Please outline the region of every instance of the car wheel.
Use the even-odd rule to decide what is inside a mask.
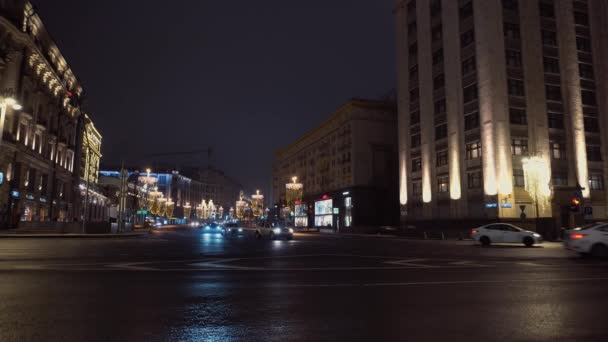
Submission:
[[[593,246],[591,250],[591,255],[595,257],[599,257],[604,258],[608,257],[608,246],[607,246],[603,244],[599,243],[594,245]]]
[[[273,232],[272,231],[269,235],[270,240],[274,240],[275,238],[275,236]]]
[[[524,245],[527,247],[532,247],[534,245],[534,241],[533,238],[529,237],[525,237],[523,240]]]
[[[259,233],[261,232],[256,231],[255,234],[255,236],[258,240],[262,238],[261,234]]]
[[[479,241],[480,241],[481,244],[485,246],[489,246],[491,243],[490,238],[486,236],[482,236]]]

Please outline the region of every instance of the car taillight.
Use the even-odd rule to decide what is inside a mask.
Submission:
[[[581,239],[587,236],[586,234],[571,234],[570,237],[572,239]]]
[[[477,234],[478,232],[478,230],[477,229],[473,229],[471,233],[473,235]]]

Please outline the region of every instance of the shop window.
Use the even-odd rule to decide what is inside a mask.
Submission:
[[[528,140],[526,139],[512,139],[512,143],[511,148],[512,154],[518,156],[523,156],[528,155]]]
[[[344,199],[345,211],[345,226],[347,227],[351,227],[352,225],[352,210],[353,206],[352,201],[352,197],[347,197]]]
[[[604,186],[603,177],[601,174],[591,174],[589,177],[589,188],[592,190],[604,190]]]
[[[471,189],[480,189],[482,186],[482,172],[480,171],[474,171],[476,172],[471,172],[467,174],[467,178],[468,188]]]
[[[521,169],[514,169],[513,172],[513,183],[515,187],[525,187],[525,182],[524,171]]]
[[[481,156],[481,144],[480,140],[475,142],[467,143],[466,146],[466,157],[468,160],[479,159]]]

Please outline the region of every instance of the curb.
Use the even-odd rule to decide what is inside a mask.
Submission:
[[[149,234],[147,233],[133,233],[111,234],[33,234],[22,233],[18,234],[0,234],[0,239],[6,239],[15,238],[19,239],[26,238],[45,238],[49,239],[64,238],[79,238],[84,239],[107,238],[105,239],[114,238],[128,238],[141,237]]]

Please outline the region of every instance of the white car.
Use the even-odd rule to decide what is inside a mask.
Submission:
[[[598,257],[608,257],[608,223],[595,223],[572,229],[574,230],[569,230],[564,233],[564,244],[565,248],[575,251],[583,255],[590,255]]]
[[[292,228],[285,227],[278,224],[267,222],[262,222],[257,225],[255,233],[256,238],[260,239],[263,237],[267,237],[273,240],[279,238],[284,238],[288,240],[293,240],[293,232],[294,232]]]
[[[493,223],[476,228],[471,231],[471,236],[474,240],[479,242],[483,245],[489,245],[493,243],[522,243],[529,248],[535,244],[539,244],[543,242],[541,235],[531,231],[524,230],[511,224],[503,223]]]

